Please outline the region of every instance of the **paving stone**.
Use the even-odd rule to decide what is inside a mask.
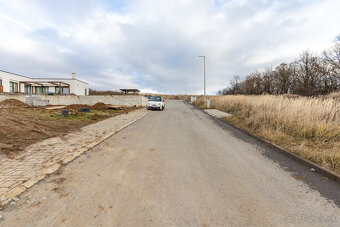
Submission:
[[[6,156],[1,156],[0,159],[0,202],[3,204],[7,202],[12,198],[22,193],[25,189],[29,188],[49,174],[53,173],[60,167],[60,163],[67,163],[115,133],[148,113],[146,110],[138,110],[124,115],[119,115],[84,127],[80,130],[61,137],[50,138],[46,140],[33,144],[25,149],[22,154],[18,155],[15,159],[11,159]]]
[[[233,116],[231,114],[215,109],[205,109],[204,111],[210,115],[217,118],[229,117]]]
[[[5,196],[7,199],[11,199],[19,195],[27,189],[23,186],[21,185],[19,186],[18,186],[12,189],[5,194]]]
[[[1,195],[8,191],[8,188],[0,188],[0,195]]]
[[[15,178],[14,179],[10,181],[6,181],[1,184],[2,187],[9,187],[14,184],[16,183]]]
[[[46,174],[50,174],[54,172],[58,169],[59,169],[60,165],[61,164],[55,164],[43,170],[42,172]]]
[[[39,173],[41,174],[36,175],[29,179],[21,185],[25,186],[23,187],[29,188],[33,186],[33,185],[44,178],[46,174],[43,173]]]

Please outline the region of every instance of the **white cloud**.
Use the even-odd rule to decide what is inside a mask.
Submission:
[[[34,30],[33,29],[27,25],[10,17],[5,15],[0,14],[0,18],[6,20],[8,21],[6,22],[13,23],[18,26],[19,26],[25,30],[30,31]]]
[[[0,62],[0,69],[28,75],[38,75],[47,76],[68,75],[75,70],[79,78],[89,81],[91,86],[98,89],[116,89],[124,87],[138,88],[144,91],[152,91],[174,93],[183,93],[186,80],[190,94],[203,92],[202,60],[197,55],[207,55],[207,90],[212,93],[225,86],[235,74],[244,75],[256,69],[292,60],[307,48],[313,51],[319,52],[330,46],[333,39],[340,32],[334,23],[340,20],[340,2],[336,0],[319,1],[315,0],[307,1],[291,0],[285,1],[213,0],[134,0],[126,1],[117,7],[117,0],[109,1],[86,0],[82,1],[23,1],[18,0],[6,1],[0,0],[0,57],[5,60]]]
[[[139,91],[143,94],[151,94],[149,93],[154,94],[160,94],[162,93],[154,89],[150,88],[144,88]]]

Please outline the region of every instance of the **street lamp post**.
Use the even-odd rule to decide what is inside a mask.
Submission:
[[[198,57],[202,57],[204,61],[204,105],[206,106],[207,105],[206,98],[206,82],[205,67],[205,56],[200,56]]]

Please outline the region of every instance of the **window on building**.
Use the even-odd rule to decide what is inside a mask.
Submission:
[[[69,94],[69,88],[67,87],[63,87],[62,90],[62,94]]]
[[[36,86],[35,89],[35,93],[40,94],[47,93],[49,91],[49,87],[40,86]]]
[[[32,92],[32,88],[31,85],[25,85],[24,88],[25,93],[31,93]]]
[[[10,82],[10,92],[14,93],[17,92],[18,92],[18,83],[14,82]]]
[[[0,79],[0,86],[2,86],[2,79]]]
[[[42,87],[42,92],[45,93],[49,92],[49,87]]]
[[[87,89],[85,89],[85,97],[87,94]]]
[[[69,88],[67,87],[60,87],[62,88],[61,92],[62,90],[61,94],[69,94]],[[60,89],[61,88],[57,87],[55,89],[56,94],[59,94]]]
[[[42,87],[40,87],[36,86],[35,89],[35,93],[38,94],[42,93]]]

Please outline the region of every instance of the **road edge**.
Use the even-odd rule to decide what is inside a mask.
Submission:
[[[108,134],[95,141],[76,151],[72,154],[61,160],[57,163],[45,168],[40,171],[40,173],[32,177],[26,181],[13,188],[9,191],[5,193],[1,199],[0,204],[0,209],[7,205],[12,201],[17,199],[17,197],[36,184],[47,177],[55,172],[61,167],[66,165],[71,162],[82,154],[88,151],[104,141],[135,122],[148,115],[151,112],[146,112],[142,115]]]
[[[278,151],[282,154],[292,159],[309,168],[313,169],[317,172],[336,182],[340,184],[340,175],[317,164],[311,161],[297,155],[283,148],[264,139],[251,133],[250,132],[239,127],[229,122],[213,116],[202,110],[191,103],[187,102],[189,104],[198,110],[199,110],[206,114],[214,119],[226,124],[258,141],[270,148]]]

